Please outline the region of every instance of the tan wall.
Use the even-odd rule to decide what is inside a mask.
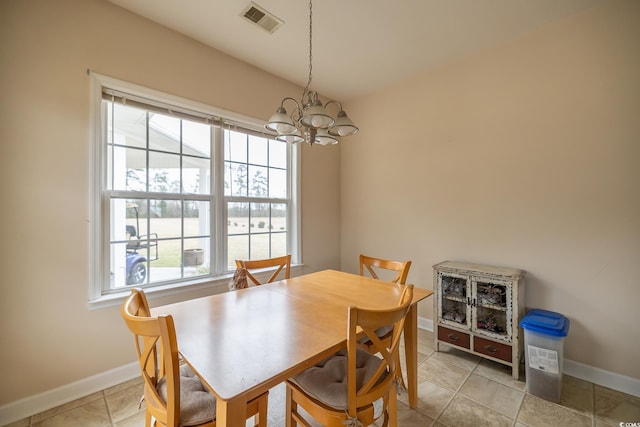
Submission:
[[[342,147],[342,268],[356,272],[358,253],[414,260],[408,281],[432,289],[432,265],[443,260],[460,260],[527,269],[527,308],[544,308],[564,313],[573,322],[566,343],[565,358],[640,380],[640,335],[638,331],[640,291],[640,49],[640,1],[609,1],[595,9],[464,61],[400,83],[348,104],[350,116],[359,123],[361,132]],[[432,318],[431,302],[420,307],[420,315]]]
[[[0,406],[135,361],[131,338],[120,318],[119,307],[88,310],[89,152],[90,79],[86,73],[87,68],[106,75],[257,118],[269,118],[282,97],[302,92],[300,88],[101,0],[1,1],[0,6],[0,230],[0,355]],[[307,271],[339,267],[339,151],[304,147],[302,165],[303,253]]]

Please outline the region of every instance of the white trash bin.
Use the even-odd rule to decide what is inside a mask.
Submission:
[[[570,322],[568,318],[558,313],[540,309],[533,309],[524,316],[520,323],[524,331],[525,339],[526,387],[528,393],[556,403],[560,401],[563,369],[563,354],[564,340],[568,333]]]

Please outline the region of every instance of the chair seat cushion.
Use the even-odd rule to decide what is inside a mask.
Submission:
[[[187,364],[180,366],[180,426],[194,426],[215,420],[216,416],[216,399],[214,395],[208,392],[198,377]],[[157,385],[157,390],[166,403],[167,389],[164,377]]]
[[[308,394],[327,405],[337,409],[347,409],[347,360],[346,349],[341,351],[290,379]],[[356,386],[357,390],[372,377],[382,360],[376,356],[357,348],[356,367]],[[380,381],[388,375],[383,374]]]

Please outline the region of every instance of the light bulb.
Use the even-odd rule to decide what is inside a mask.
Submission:
[[[276,125],[276,129],[278,133],[282,134],[291,133],[293,129],[292,130],[292,126],[286,123],[279,123]]]
[[[312,125],[317,128],[321,127],[323,124],[323,118],[319,116],[314,116],[311,121]]]

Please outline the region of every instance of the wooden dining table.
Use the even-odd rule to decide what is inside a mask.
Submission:
[[[179,349],[185,360],[198,374],[207,388],[217,396],[217,426],[245,426],[246,403],[346,346],[348,306],[375,309],[387,309],[397,305],[404,286],[340,271],[325,270],[268,284],[185,301],[152,309],[152,315],[172,315],[174,319]],[[409,405],[415,409],[417,403],[417,303],[431,295],[432,291],[415,287],[412,304],[406,320],[404,332]]]

